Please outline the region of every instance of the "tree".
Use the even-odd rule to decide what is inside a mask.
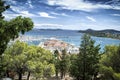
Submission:
[[[2,55],[2,54],[6,48],[8,43],[11,39],[14,39],[18,37],[19,36],[19,32],[21,32],[23,34],[27,31],[31,30],[33,27],[33,23],[31,19],[29,18],[25,18],[24,16],[24,18],[20,16],[15,18],[16,19],[12,19],[9,21],[4,20],[4,16],[2,16],[2,13],[8,9],[9,8],[9,4],[8,6],[5,5],[5,1],[0,0],[0,55]]]
[[[17,80],[22,80],[22,77],[23,73],[28,73],[27,76],[27,80],[29,80],[30,75],[32,74],[34,78],[35,76],[36,78],[37,79],[47,77],[49,77],[55,73],[55,71],[54,64],[51,62],[53,58],[52,53],[51,55],[50,51],[48,51],[42,48],[36,46],[32,46],[28,45],[27,44],[23,42],[18,41],[16,42],[6,49],[5,53],[3,57],[3,61],[5,66],[6,64],[5,70],[8,71],[6,70],[11,70],[12,72],[17,73],[19,79]]]
[[[72,72],[71,72],[72,74],[70,75],[74,76],[77,80],[89,80],[93,78],[95,79],[97,75],[98,71],[98,65],[100,56],[99,55],[99,49],[100,49],[99,45],[95,46],[95,41],[91,39],[92,38],[88,35],[86,34],[82,37],[82,41],[80,47],[80,51],[76,59],[76,61],[75,59],[73,64],[72,62],[71,69],[74,69],[70,71],[78,71],[74,73]]]
[[[11,6],[7,5],[5,5],[5,1],[0,0],[0,20],[4,18],[4,16],[2,16],[2,13]]]
[[[78,58],[78,54],[72,54],[71,56],[70,54],[70,59],[71,63],[70,68],[70,75],[74,77],[76,77],[76,80],[79,76],[79,73],[78,68],[79,68],[77,60]]]
[[[115,45],[111,46],[106,46],[103,55],[102,53],[102,57],[100,61],[100,67],[101,65],[100,70],[100,74],[102,74],[101,78],[105,80],[109,80],[107,79],[112,80],[120,80],[120,67],[119,69],[120,65],[120,45],[118,46],[113,46]]]
[[[62,54],[61,59],[59,65],[60,63],[60,69],[61,75],[61,79],[63,79],[68,71],[69,71],[70,65],[70,58],[68,54],[67,55],[65,48],[63,51],[62,49]]]
[[[40,67],[36,65],[35,69],[36,71],[34,72],[33,73],[33,74],[37,79],[42,78],[48,78],[52,76],[54,73],[55,75],[55,67],[52,61],[53,61],[53,56],[51,52],[40,47],[37,47],[37,54],[39,54],[39,56],[35,56],[38,58],[33,58],[36,60],[34,60],[36,63],[40,63],[38,62],[42,63],[41,67]],[[41,70],[38,68],[41,68],[43,72],[42,73],[40,73],[42,72],[37,70]],[[41,74],[41,76],[39,75]]]
[[[3,15],[2,14],[3,12],[10,8],[10,6],[5,4],[5,1],[1,0],[0,0],[0,72],[3,72],[4,65],[3,67],[2,63],[2,55],[4,52],[6,48],[8,43],[9,43],[10,40],[13,40],[18,37],[20,32],[23,34],[27,31],[31,30],[33,27],[33,23],[31,19],[29,18],[27,18],[19,16],[15,18],[10,20],[10,21],[5,20]],[[0,77],[2,74],[3,73],[0,73]]]
[[[4,61],[6,63],[7,66],[5,67],[7,67],[6,70],[10,70],[17,73],[19,78],[19,80],[22,80],[22,74],[26,71],[27,67],[26,63],[28,60],[26,55],[24,55],[26,49],[28,45],[24,43],[22,43],[18,41],[16,43],[11,46],[9,46],[11,47],[6,50],[3,59],[4,57],[4,60],[7,58],[8,58],[6,62]]]
[[[33,23],[30,18],[24,18],[20,16],[18,17],[14,18],[16,19],[12,19],[9,21],[3,21],[5,20],[0,21],[1,26],[0,29],[0,55],[2,55],[2,54],[6,48],[7,46],[7,45],[11,39],[13,40],[18,37],[20,32],[23,34],[27,31],[31,30],[33,27]]]
[[[59,65],[60,61],[60,57],[59,59],[60,56],[58,50],[55,50],[54,53],[54,58],[55,70],[56,76],[58,79],[58,75],[60,68],[60,63]]]

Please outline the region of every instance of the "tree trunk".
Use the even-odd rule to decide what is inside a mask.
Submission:
[[[61,73],[61,78],[62,80],[64,75],[63,74],[63,70]]]
[[[85,75],[86,71],[86,51],[85,52],[84,54],[83,52],[83,80],[86,80],[86,73]],[[85,49],[86,50],[86,47]]]
[[[19,77],[18,80],[22,80],[22,73],[18,73]]]
[[[38,80],[37,76],[36,79],[37,80]]]
[[[6,70],[6,76],[9,77],[10,77],[9,74],[9,70]]]
[[[65,78],[65,72],[63,72],[63,78]]]
[[[30,71],[29,71],[27,76],[27,80],[29,80],[30,75]]]
[[[58,79],[58,70],[56,70],[56,76]]]
[[[84,80],[79,76],[77,76],[75,80]]]
[[[2,59],[2,53],[0,51],[0,78],[3,77],[4,69],[3,70],[3,65],[2,62],[3,64]]]

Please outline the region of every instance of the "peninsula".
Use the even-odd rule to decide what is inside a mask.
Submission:
[[[115,30],[111,29],[101,30],[96,30],[89,29],[85,30],[79,30],[78,32],[82,33],[86,33],[92,35],[93,36],[100,37],[104,37],[116,39],[120,39],[120,31]]]

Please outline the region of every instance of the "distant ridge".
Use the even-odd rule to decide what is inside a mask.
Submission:
[[[74,31],[78,32],[80,30],[76,30],[64,29],[58,29],[60,28],[56,29],[49,29],[51,28],[45,29],[34,28],[31,30],[37,30],[50,31]]]
[[[115,33],[120,34],[120,31],[112,29],[99,30],[88,29],[86,30],[80,30],[77,32],[88,33],[95,32],[108,33],[117,34]]]
[[[117,39],[120,39],[120,31],[112,29],[98,30],[86,29],[88,30],[79,30],[78,32],[82,33],[86,33],[91,35],[94,36],[101,37],[105,37]]]

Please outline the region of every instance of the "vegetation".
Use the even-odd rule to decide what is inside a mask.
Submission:
[[[55,70],[56,78],[58,78],[58,74],[60,71],[59,66],[60,68],[59,62],[60,64],[60,55],[58,50],[55,50],[54,53],[54,58]]]
[[[15,18],[8,21],[3,18],[5,17],[1,14],[8,9],[9,7],[10,9],[10,6],[5,4],[5,1],[1,0],[0,0],[0,71],[1,73],[3,71],[3,67],[4,67],[2,64],[2,55],[7,47],[7,45],[11,39],[13,40],[18,37],[20,32],[23,34],[27,31],[31,30],[33,27],[33,23],[31,19],[29,18],[27,18],[19,16]],[[2,74],[0,73],[0,77]]]
[[[63,79],[67,76],[66,75],[72,76],[75,80],[114,80],[120,80],[120,68],[119,70],[120,64],[120,46],[106,46],[104,51],[103,53],[99,53],[100,46],[99,45],[95,45],[95,41],[91,39],[92,38],[88,35],[84,35],[82,38],[82,42],[80,46],[80,53],[78,54],[69,54],[65,51],[67,50],[62,50],[61,54],[58,50],[53,51],[55,52],[54,53],[53,55],[51,52],[44,49],[43,48],[31,45],[29,45],[23,42],[17,41],[14,43],[8,46],[8,47],[5,51],[3,56],[3,60],[2,64],[6,67],[4,67],[4,72],[2,72],[3,75],[9,77],[10,77],[13,79],[17,76],[19,80],[22,80],[22,75],[27,76],[27,80],[29,80],[32,76],[32,79],[39,80],[43,79],[47,79],[49,80],[52,76],[56,74],[56,79],[60,79],[59,78]]]
[[[5,4],[5,1],[1,0],[0,1],[0,80],[2,76],[3,77],[9,77],[13,79],[14,80],[16,75],[18,78],[18,80],[22,80],[23,75],[27,76],[27,80],[31,78],[37,80],[48,79],[54,75],[56,74],[57,80],[60,74],[61,79],[65,78],[66,74],[71,76],[76,80],[120,80],[120,45],[118,46],[109,46],[111,45],[106,46],[104,51],[103,53],[99,53],[100,47],[100,45],[95,45],[95,41],[91,39],[91,37],[90,36],[85,34],[82,38],[82,43],[79,50],[80,50],[79,54],[69,54],[65,51],[67,50],[62,50],[61,53],[57,50],[55,50],[53,55],[50,51],[49,51],[37,46],[29,45],[23,42],[17,41],[16,42],[9,45],[7,44],[12,40],[13,40],[18,37],[20,33],[23,34],[27,31],[31,30],[33,28],[33,24],[32,19],[19,16],[15,18],[8,21],[3,18],[5,17],[1,14],[5,11],[10,8],[10,6]],[[89,30],[84,33],[88,33],[94,36],[103,37],[107,37],[120,39],[119,31],[110,30],[98,31],[93,31]]]
[[[84,35],[82,38],[82,43],[80,47],[80,52],[77,56],[73,62],[71,66],[71,75],[73,76],[78,80],[91,80],[93,78],[95,79],[98,73],[98,66],[99,68],[98,63],[100,58],[99,51],[100,48],[99,45],[95,46],[95,41],[91,39],[89,35]]]
[[[110,29],[106,30],[101,30],[97,31],[90,29],[84,31],[80,30],[79,32],[84,33],[91,34],[89,35],[100,37],[105,37],[109,38],[120,39],[120,31],[112,30],[113,29],[109,30]]]
[[[0,55],[2,55],[2,54],[6,48],[8,43],[11,39],[14,39],[18,37],[19,36],[19,32],[21,32],[23,34],[27,31],[31,30],[33,27],[33,23],[30,18],[27,18],[19,16],[13,19],[12,19],[9,21],[4,20],[4,16],[2,16],[2,13],[7,10],[10,6],[6,6],[4,1],[0,0]]]
[[[39,47],[33,46],[29,46],[25,43],[17,41],[17,42],[12,45],[8,48],[7,49],[5,52],[5,54],[3,58],[4,58],[4,65],[6,65],[5,70],[7,72],[3,73],[7,75],[6,76],[14,78],[15,75],[11,76],[10,74],[11,72],[18,75],[18,79],[21,80],[22,80],[22,75],[27,72],[28,77],[27,77],[28,79],[26,80],[29,80],[30,75],[32,74],[32,76],[36,77],[36,80],[39,80],[39,78],[49,77],[55,73],[54,68],[55,68],[53,63],[51,62],[53,58],[52,54],[50,52],[43,49]]]
[[[104,80],[120,80],[120,45],[118,46],[107,46],[105,47],[105,51],[102,55],[102,57],[100,61],[100,66],[101,64],[100,70],[101,78]]]
[[[70,63],[69,56],[66,52],[66,50],[62,50],[62,54],[60,62],[60,67],[61,79],[62,79],[67,75],[65,74],[69,71]]]
[[[70,64],[70,58],[68,54],[67,55],[66,50],[62,50],[62,52],[61,56],[58,50],[55,50],[54,55],[55,57],[54,62],[55,66],[56,76],[58,79],[58,75],[60,72],[61,79],[65,78],[67,72],[68,73],[69,72]]]

